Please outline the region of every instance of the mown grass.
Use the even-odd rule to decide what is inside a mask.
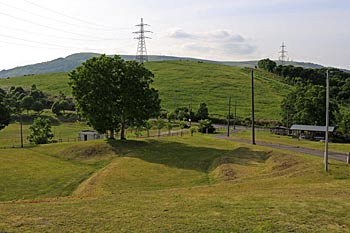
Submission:
[[[273,134],[268,131],[264,131],[258,130],[256,132],[256,140],[259,141],[264,142],[284,144],[288,145],[297,146],[308,148],[320,150],[324,150],[325,144],[324,142],[316,141],[303,140],[299,140],[295,138],[292,138],[292,136],[287,136],[277,135]],[[330,141],[329,146],[329,150],[332,151],[336,152],[345,153],[350,152],[350,144],[348,143],[331,143]],[[231,134],[231,137],[249,140],[251,139],[251,130],[243,130],[239,132],[234,134]]]
[[[33,148],[42,158],[43,162],[47,160],[55,160],[69,164],[79,164],[79,166],[92,166],[100,161],[111,161],[79,185],[72,196],[61,198],[17,201],[0,203],[0,231],[15,232],[184,232],[346,232],[350,230],[350,221],[347,216],[350,209],[350,167],[340,162],[331,161],[329,175],[323,172],[321,158],[294,153],[218,139],[205,135],[196,134],[195,136],[167,137],[156,139],[140,139],[126,142],[112,141],[83,142],[76,144],[47,145]],[[36,179],[37,168],[24,170],[21,165],[17,173],[11,173],[14,178],[11,182],[15,187],[17,174],[25,174],[30,171],[32,180]],[[7,164],[16,163],[16,155],[7,156]],[[27,186],[23,181],[16,193],[24,192]],[[5,166],[2,160],[0,166]],[[49,177],[54,174],[46,173]]]
[[[75,144],[62,143],[53,145],[20,149],[4,149],[0,150],[0,168],[1,172],[0,181],[0,200],[3,201],[23,199],[34,199],[50,197],[65,196],[70,195],[81,182],[86,179],[99,168],[107,163],[109,157],[107,153],[99,160],[88,163],[84,162],[84,158],[77,160],[71,160],[64,158],[67,155],[58,153],[65,148],[77,147]]]
[[[84,129],[90,129],[90,127],[85,124],[80,123],[62,122],[57,125],[52,125],[52,132],[54,135],[54,140],[58,140],[61,139],[65,141],[72,140],[77,140],[78,136],[78,132]],[[0,131],[0,147],[19,147],[21,142],[20,135],[20,124],[17,122],[11,124],[5,128]],[[29,145],[30,143],[27,138],[30,132],[29,129],[32,123],[30,122],[25,122],[23,125],[23,138],[24,144]]]
[[[228,101],[229,96],[232,96],[233,102],[237,102],[237,115],[240,119],[244,119],[250,116],[251,83],[250,72],[248,69],[215,64],[193,62],[189,61],[166,61],[162,62],[149,62],[144,65],[155,74],[153,86],[158,89],[162,100],[162,107],[169,111],[173,111],[175,107],[189,107],[192,101],[192,108],[196,111],[200,103],[204,102],[208,105],[210,114],[219,118],[226,118]],[[255,79],[256,95],[256,117],[262,120],[276,120],[280,119],[280,103],[283,98],[289,91],[291,87],[281,82],[278,77],[262,71],[257,70]],[[32,84],[36,84],[38,88],[53,95],[58,95],[60,90],[68,96],[71,96],[71,90],[68,84],[68,77],[66,73],[57,73],[53,74],[36,75],[6,79],[0,79],[0,87],[18,86],[18,85],[30,87]]]

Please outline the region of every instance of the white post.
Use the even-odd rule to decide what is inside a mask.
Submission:
[[[347,155],[347,164],[350,164],[350,152],[348,152]]]

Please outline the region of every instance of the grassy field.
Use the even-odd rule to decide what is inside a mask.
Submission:
[[[90,129],[90,127],[85,124],[70,123],[69,122],[65,123],[62,123],[58,125],[52,125],[52,131],[54,135],[54,140],[62,139],[65,141],[69,140],[74,140],[78,138],[78,132],[84,129]],[[18,147],[20,144],[20,125],[17,121],[17,123],[13,123],[8,126],[0,131],[0,147],[10,147],[8,146]],[[23,126],[23,136],[24,144],[29,144],[27,138],[29,135],[29,127],[32,125],[29,123],[24,123]]]
[[[179,107],[188,107],[192,103],[193,109],[196,111],[202,101],[208,104],[210,114],[216,114],[216,117],[223,118],[227,115],[228,98],[232,95],[233,103],[237,101],[237,116],[242,119],[250,116],[250,89],[251,82],[249,70],[242,68],[214,64],[185,61],[165,61],[163,62],[152,62],[146,63],[146,67],[150,69],[155,74],[154,87],[159,90],[160,96],[162,100],[162,107],[170,111],[174,110],[174,106]],[[256,71],[256,115],[260,120],[267,119],[280,119],[280,103],[283,98],[289,91],[291,87],[281,82],[277,77],[262,71]],[[67,83],[68,78],[66,73],[37,75],[4,79],[0,79],[0,87],[18,86],[18,85],[30,87],[32,84],[36,84],[38,88],[48,93],[55,95],[62,91],[70,97],[71,91]]]
[[[350,209],[350,167],[340,162],[331,161],[329,174],[323,173],[322,162],[320,158],[217,139],[204,135],[195,134],[195,136],[171,137],[152,139],[141,139],[123,142],[119,141],[111,142],[102,141],[56,144],[23,149],[15,149],[1,150],[0,159],[0,174],[0,197],[2,201],[17,200],[9,202],[0,202],[0,231],[11,232],[199,232],[348,232],[350,228],[350,220],[348,216]]]
[[[276,143],[302,147],[314,149],[321,150],[323,151],[325,146],[324,142],[316,141],[303,140],[299,140],[290,136],[285,136],[277,135],[273,134],[268,131],[264,131],[258,130],[256,132],[256,140],[259,141],[263,142]],[[348,143],[329,143],[329,150],[331,151],[345,153],[350,152],[350,144]],[[231,134],[230,136],[236,138],[244,139],[249,140],[251,139],[251,130],[244,130],[235,134]]]

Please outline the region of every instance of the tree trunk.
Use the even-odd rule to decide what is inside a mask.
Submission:
[[[114,136],[114,129],[110,129],[110,139],[115,139]]]
[[[125,124],[124,120],[121,124],[121,130],[120,139],[122,140],[126,140],[125,135]]]

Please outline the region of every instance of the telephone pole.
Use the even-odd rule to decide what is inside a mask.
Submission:
[[[141,18],[141,23],[135,26],[140,28],[139,29],[139,30],[135,32],[132,33],[137,34],[139,35],[133,39],[138,39],[138,44],[136,56],[136,61],[138,61],[142,63],[144,62],[148,62],[148,58],[146,46],[146,39],[151,39],[151,38],[144,35],[147,33],[152,33],[151,31],[145,30],[145,26],[151,26],[143,23],[143,18]]]
[[[229,98],[228,111],[227,130],[227,137],[231,136],[230,135],[230,121],[231,107],[231,95]]]
[[[252,144],[254,145],[256,144],[255,139],[255,118],[254,113],[255,109],[254,102],[254,69],[252,69],[251,77],[252,87]]]
[[[287,57],[287,51],[285,50],[286,48],[286,46],[283,41],[282,44],[280,47],[281,50],[279,52],[279,60],[282,64],[283,66],[284,64],[284,63]]]
[[[329,97],[329,70],[327,70],[326,75],[326,125],[325,140],[325,144],[324,161],[324,168],[327,173],[328,171],[328,145],[329,137],[328,139],[329,133]]]
[[[237,118],[236,113],[236,108],[237,104],[235,100],[234,111],[234,123],[233,128],[235,131],[236,127],[236,116]]]

